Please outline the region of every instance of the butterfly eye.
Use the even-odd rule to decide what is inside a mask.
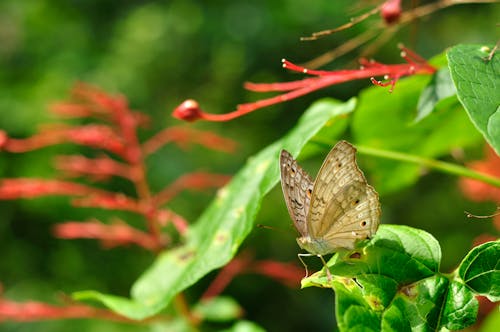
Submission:
[[[359,205],[360,199],[355,199],[353,202],[353,206],[356,206],[358,203]]]
[[[365,227],[367,224],[367,222],[365,221],[363,221],[359,224],[363,227]]]

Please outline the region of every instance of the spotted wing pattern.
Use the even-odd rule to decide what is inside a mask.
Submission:
[[[340,141],[329,153],[322,166],[314,183],[309,210],[306,221],[308,235],[314,240],[320,240],[332,252],[339,248],[353,248],[356,241],[370,237],[375,233],[379,225],[380,209],[378,194],[367,182],[362,172],[357,166],[355,158],[356,149],[346,141]]]
[[[282,188],[288,210],[296,228],[301,236],[307,236],[308,232],[306,221],[309,209],[311,196],[313,188],[313,182],[311,178],[297,163],[288,151],[282,149],[280,157],[280,164]]]

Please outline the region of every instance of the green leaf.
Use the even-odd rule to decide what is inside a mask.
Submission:
[[[389,288],[395,291],[398,286],[411,283],[431,276],[438,272],[441,255],[441,249],[436,239],[424,231],[401,225],[380,225],[379,229],[372,240],[364,246],[350,251],[339,252],[329,263],[330,272],[333,276],[355,278],[360,282],[372,283],[386,292]],[[302,287],[321,285],[323,287],[330,287],[323,271],[302,280]],[[379,298],[376,302],[387,303],[387,299]]]
[[[438,103],[438,109],[415,124],[415,117],[419,96],[431,78],[427,76],[415,76],[399,81],[393,93],[389,93],[386,89],[376,86],[368,88],[361,93],[358,106],[354,114],[351,128],[354,144],[358,146],[361,154],[363,145],[370,148],[399,152],[427,158],[434,158],[446,155],[454,148],[473,146],[481,142],[482,138],[471,122],[459,103],[448,102]],[[368,180],[377,190],[380,195],[392,193],[416,182],[422,173],[422,166],[413,163],[409,163],[383,158],[377,159],[371,158],[363,164],[365,172],[373,176]]]
[[[467,288],[463,283],[456,281],[452,281],[449,287],[446,302],[444,306],[444,311],[442,314],[442,325],[451,330],[460,330],[475,323],[479,305],[474,293]]]
[[[379,320],[376,315],[365,302],[362,294],[359,288],[351,280],[339,280],[332,283],[336,293],[336,299],[335,303],[336,315],[339,328],[342,331],[354,331],[358,330],[371,331],[378,331]],[[373,330],[369,328],[373,326]]]
[[[500,58],[495,56],[490,60],[486,59],[491,48],[480,45],[457,45],[449,50],[447,54],[451,76],[456,87],[458,97],[465,109],[471,120],[479,131],[500,156],[500,73]]]
[[[417,116],[414,122],[419,122],[437,108],[439,103],[450,102],[455,102],[456,90],[450,75],[449,69],[447,67],[443,67],[435,73],[432,79],[422,92],[418,101],[417,110]]]
[[[441,251],[437,240],[424,231],[405,226],[389,225],[381,225],[373,239],[366,243],[360,243],[357,248],[337,253],[328,263],[333,280],[329,282],[325,272],[321,271],[303,280],[302,286],[334,287],[336,297],[336,316],[341,332],[359,329],[358,323],[366,326],[375,331],[403,331],[453,329],[462,329],[474,323],[477,315],[478,305],[475,295],[461,280],[454,279],[454,275],[446,276],[439,273],[439,266],[441,258]]]
[[[446,293],[449,282],[445,277],[436,275],[405,287],[398,293],[393,302],[392,306],[398,307],[396,308],[404,314],[399,319],[407,320],[412,331],[436,331],[441,329],[442,325],[440,322],[440,313],[442,309],[442,303],[446,297]],[[385,323],[391,325],[404,323],[397,320],[390,322]],[[387,320],[388,316],[383,318]]]
[[[500,300],[500,241],[488,242],[473,248],[464,259],[459,266],[458,273],[460,277],[466,285],[479,294],[486,296],[491,301],[495,302]]]
[[[269,146],[248,160],[247,164],[235,175],[230,183],[220,190],[216,198],[199,219],[190,229],[184,245],[161,253],[151,267],[137,280],[132,289],[132,299],[121,298],[92,291],[75,293],[76,298],[99,301],[115,311],[130,318],[141,319],[154,315],[167,306],[175,295],[195,283],[209,272],[228,263],[252,228],[263,197],[274,187],[279,180],[278,156],[281,149],[285,148],[296,155],[313,136],[326,125],[335,125],[335,120],[354,110],[355,101],[351,100],[343,104],[330,99],[314,103],[300,119],[297,125],[282,139]]]
[[[265,332],[265,329],[264,329],[255,323],[249,321],[243,320],[235,323],[230,329],[223,330],[220,332]]]
[[[194,314],[204,320],[223,322],[226,321],[234,320],[242,315],[243,311],[240,305],[232,298],[223,296],[219,296],[208,300],[203,300],[199,302],[194,306],[193,311]]]

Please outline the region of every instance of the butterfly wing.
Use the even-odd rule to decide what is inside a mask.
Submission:
[[[313,181],[306,171],[302,169],[288,151],[282,149],[280,157],[280,162],[281,180],[282,188],[288,210],[296,228],[302,237],[307,235],[306,219],[308,214],[313,186]]]
[[[339,248],[353,248],[356,240],[369,237],[375,233],[379,225],[380,209],[378,195],[374,189],[368,185],[362,172],[356,164],[355,155],[356,149],[346,141],[340,141],[330,152],[326,158],[319,172],[314,184],[309,213],[306,223],[310,237],[314,239],[320,239],[332,252]]]

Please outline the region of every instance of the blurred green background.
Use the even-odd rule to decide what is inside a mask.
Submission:
[[[345,23],[351,16],[362,13],[367,2],[318,0],[305,2],[291,0],[177,1],[29,1],[1,0],[0,5],[0,127],[14,137],[26,137],[35,133],[38,126],[55,118],[46,111],[50,103],[67,98],[69,90],[76,81],[84,81],[127,96],[132,107],[150,115],[155,121],[141,134],[145,138],[167,126],[180,124],[169,115],[174,107],[187,98],[195,98],[207,112],[222,113],[234,110],[237,104],[260,99],[263,95],[246,91],[241,87],[244,81],[274,82],[297,79],[303,76],[282,70],[280,60],[286,58],[297,63],[305,62],[340,45],[378,22],[378,15],[347,31],[313,42],[300,42],[299,37]],[[104,250],[93,240],[68,241],[53,239],[50,227],[62,220],[83,220],[94,216],[108,222],[113,214],[93,209],[72,209],[65,198],[44,198],[38,200],[0,201],[0,278],[6,298],[24,301],[29,299],[57,303],[57,292],[69,293],[90,288],[127,297],[132,283],[153,260],[149,252],[135,247]],[[200,170],[234,174],[248,157],[283,135],[314,100],[326,96],[347,100],[370,83],[366,80],[332,87],[287,103],[273,106],[227,123],[194,123],[194,127],[215,132],[238,141],[239,151],[230,155],[194,146],[186,151],[173,146],[165,147],[147,161],[152,189],[159,190],[185,172]],[[433,173],[423,177],[417,185],[395,195],[382,197],[383,223],[406,224],[429,231],[440,241],[443,249],[443,271],[451,271],[469,249],[475,236],[494,231],[489,221],[465,219],[463,211],[494,211],[494,204],[469,202],[457,191],[456,178]],[[235,279],[224,293],[236,299],[245,308],[245,318],[256,322],[270,331],[330,331],[334,325],[332,292],[316,289],[290,289],[261,276],[245,275]],[[428,59],[457,43],[495,43],[499,35],[496,25],[500,12],[500,5],[488,4],[451,7],[404,27],[372,56],[382,62],[401,62],[396,45],[401,42]],[[258,258],[298,263],[295,236],[280,190],[276,188],[264,202],[256,222],[285,229],[288,233],[256,229],[243,245],[243,250],[250,250]],[[56,177],[51,164],[55,154],[81,152],[78,147],[63,145],[25,154],[0,153],[0,177]],[[66,331],[70,325],[73,331],[149,330],[147,327],[96,321],[77,320],[34,323],[0,323],[0,331]],[[211,200],[214,191],[203,193],[184,193],[171,202],[170,207],[193,222]],[[357,52],[353,52],[324,67],[328,69],[354,67]],[[216,274],[211,274],[188,291],[188,299],[195,301]],[[111,181],[110,187],[132,194],[132,187],[119,181]],[[305,162],[305,168],[315,174],[321,159]],[[122,218],[139,227],[141,222],[135,215],[119,214]],[[479,146],[475,155],[480,159],[482,151]]]

